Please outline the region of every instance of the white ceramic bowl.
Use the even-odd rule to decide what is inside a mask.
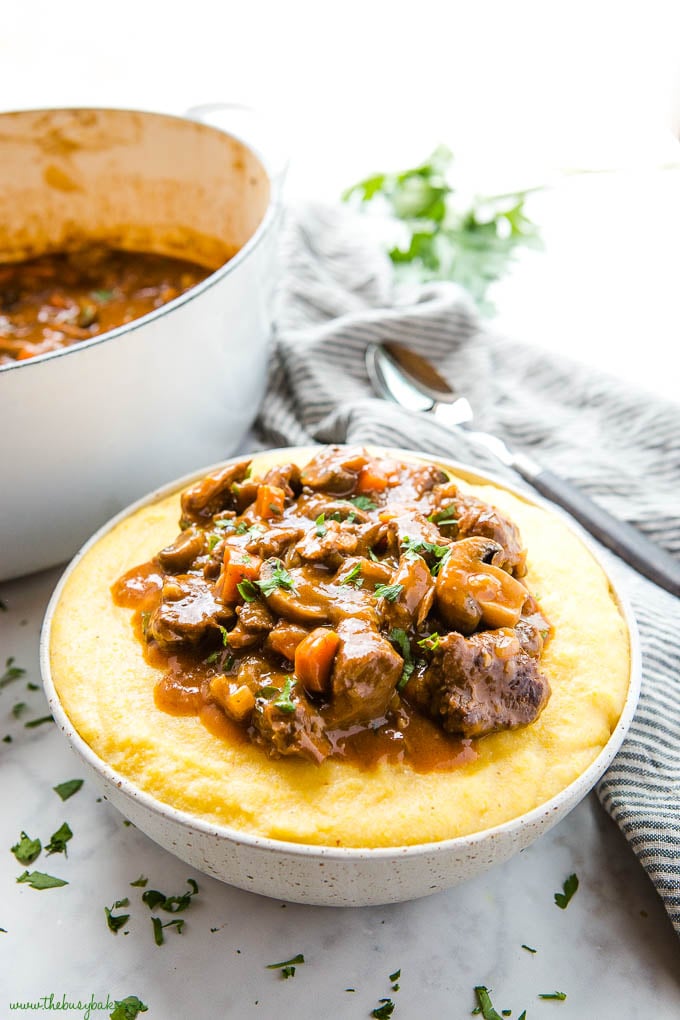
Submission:
[[[72,561],[55,590],[47,610],[41,638],[41,668],[48,701],[57,725],[113,805],[153,840],[200,871],[238,887],[278,899],[317,905],[360,906],[402,901],[425,896],[460,883],[513,856],[557,823],[586,796],[611,763],[627,732],[637,704],[641,674],[639,642],[634,618],[628,603],[608,576],[611,589],[626,624],[630,643],[630,683],[621,716],[605,747],[581,775],[549,800],[533,810],[500,825],[470,835],[432,843],[371,849],[307,845],[244,834],[228,827],[211,824],[195,816],[176,809],[146,793],[103,761],[75,730],[62,705],[52,679],[50,663],[51,621],[66,581],[85,553],[120,521],[138,509],[192,483],[213,468],[206,468],[160,489],[119,514],[96,533]],[[416,455],[442,463],[472,482],[492,483],[527,500],[527,492],[462,464]],[[603,569],[607,568],[586,535],[569,518],[538,497],[529,500],[557,515],[576,533]],[[390,450],[387,455],[414,456],[406,451]],[[295,459],[296,450],[290,450],[290,459]]]
[[[198,464],[223,458],[234,451],[256,414],[265,386],[280,201],[265,165],[250,147],[224,131],[190,119],[135,111],[65,109],[0,114],[0,264],[85,241],[103,241],[124,247],[186,257],[217,268],[204,282],[159,309],[103,335],[45,355],[0,367],[0,430],[4,443],[0,513],[0,581],[69,559],[92,531],[133,499]]]

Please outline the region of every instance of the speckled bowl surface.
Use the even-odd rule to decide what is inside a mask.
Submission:
[[[603,569],[626,625],[630,644],[630,683],[622,713],[606,745],[586,770],[561,791],[540,806],[505,823],[469,835],[437,842],[372,849],[309,845],[256,836],[212,823],[163,803],[120,774],[97,755],[75,729],[61,703],[51,676],[49,647],[52,617],[67,579],[88,550],[123,518],[205,475],[209,467],[163,487],[122,512],[100,529],[74,558],[56,588],[46,612],[41,641],[41,666],[45,689],[56,724],[108,798],[134,824],[156,842],[198,870],[243,889],[279,899],[310,904],[342,906],[359,906],[397,902],[425,896],[462,882],[509,858],[557,823],[586,796],[606,770],[623,742],[637,705],[641,675],[639,643],[634,618],[627,601],[616,588],[600,555],[580,528],[546,502],[493,477],[456,462],[445,461],[445,465],[469,480],[496,485],[561,517],[578,536]],[[411,451],[386,451],[394,455],[415,456]],[[299,452],[291,449],[291,460]]]

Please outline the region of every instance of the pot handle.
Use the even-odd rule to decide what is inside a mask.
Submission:
[[[185,113],[186,117],[219,129],[233,136],[253,150],[260,159],[268,174],[272,187],[272,196],[277,203],[281,202],[282,191],[289,164],[289,157],[283,141],[281,130],[270,119],[254,108],[242,104],[215,102],[190,107]]]

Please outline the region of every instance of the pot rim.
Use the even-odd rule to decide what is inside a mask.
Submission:
[[[235,254],[205,279],[176,298],[136,319],[101,334],[56,350],[37,355],[22,361],[15,361],[0,366],[0,375],[39,364],[105,343],[160,318],[187,303],[218,284],[240,266],[260,244],[280,215],[282,208],[279,189],[274,186],[274,182],[264,160],[256,150],[232,133],[214,125],[179,114],[165,113],[151,110],[120,107],[66,107],[61,106],[5,111],[0,112],[0,125],[3,118],[32,114],[36,115],[62,112],[75,113],[125,113],[147,115],[168,120],[198,124],[207,130],[227,135],[244,147],[261,163],[270,186],[269,200],[263,217],[253,234]]]
[[[66,567],[55,588],[46,610],[40,637],[40,667],[46,696],[55,721],[77,753],[100,777],[146,809],[189,832],[199,832],[237,846],[312,859],[320,857],[339,861],[388,860],[425,857],[429,855],[471,850],[481,843],[518,834],[537,825],[555,813],[560,817],[590,791],[618,752],[628,731],[637,707],[641,683],[641,649],[636,621],[629,601],[612,579],[607,564],[590,536],[563,511],[541,497],[502,478],[455,460],[399,448],[379,447],[367,444],[368,448],[390,456],[412,457],[446,466],[472,482],[488,483],[505,489],[522,500],[557,515],[586,547],[603,571],[627,629],[630,665],[629,686],[621,714],[607,742],[590,765],[567,786],[530,811],[492,827],[444,840],[384,847],[335,847],[330,845],[301,843],[252,834],[206,821],[188,812],[175,808],[143,790],[100,758],[74,727],[62,705],[52,679],[49,650],[52,619],[63,589],[72,572],[90,549],[120,522],[142,508],[172,494],[204,476],[208,472],[249,455],[243,454],[200,469],[170,482],[126,507],[95,532]],[[318,448],[297,446],[253,451],[252,457],[309,452]]]

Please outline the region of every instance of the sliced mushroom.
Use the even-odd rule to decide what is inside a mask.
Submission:
[[[204,552],[206,541],[205,532],[194,528],[190,528],[182,532],[172,544],[166,547],[158,553],[157,559],[161,567],[168,573],[186,573],[195,561]]]
[[[346,496],[354,492],[359,471],[370,460],[364,449],[330,446],[322,449],[301,471],[300,480],[302,485],[312,489],[331,493],[337,496]]]
[[[232,486],[245,478],[251,463],[249,459],[233,464],[228,465],[216,473],[210,474],[184,491],[181,497],[181,506],[184,519],[204,524],[210,518],[221,511],[235,508],[236,503]]]
[[[387,627],[407,630],[413,626],[420,627],[432,607],[435,594],[435,581],[425,560],[419,555],[402,555],[397,570],[391,575],[390,584],[399,586],[398,593],[394,600],[382,599],[380,605],[380,614]]]
[[[470,634],[482,623],[493,628],[515,626],[520,618],[521,611],[528,594],[525,586],[495,564],[505,555],[500,543],[481,537],[471,537],[453,543],[449,554],[443,562],[437,578],[435,591],[437,609],[448,626],[465,634]]]

